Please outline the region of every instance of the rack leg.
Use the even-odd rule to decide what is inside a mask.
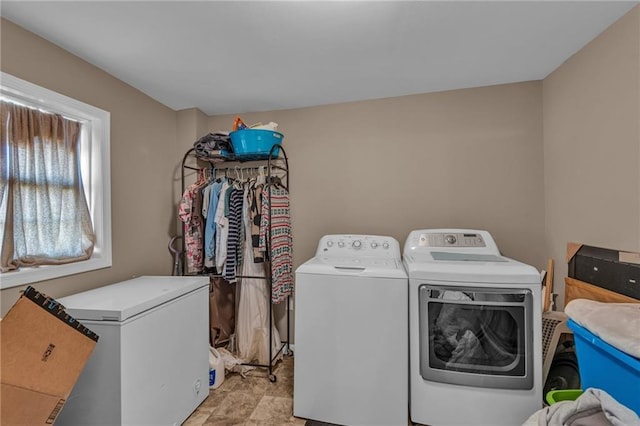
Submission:
[[[268,302],[269,306],[269,334],[269,365],[268,369],[269,375],[269,379],[272,383],[276,383],[277,377],[273,373],[273,318],[273,304],[271,299],[272,297],[272,284],[271,279],[268,280],[269,288],[269,298]],[[268,267],[271,272],[271,266],[269,262]]]
[[[290,325],[290,300],[291,296],[287,296],[287,305],[286,310],[287,310],[286,314],[287,320],[287,353],[289,356],[293,356],[293,351],[291,350],[291,346]]]

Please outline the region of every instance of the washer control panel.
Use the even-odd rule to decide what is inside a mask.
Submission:
[[[478,233],[424,233],[419,235],[418,246],[435,247],[486,247],[483,237]]]
[[[393,237],[385,236],[363,235],[327,235],[321,238],[317,250],[317,256],[327,257],[325,256],[364,257],[379,257],[400,258],[400,250],[399,243]]]

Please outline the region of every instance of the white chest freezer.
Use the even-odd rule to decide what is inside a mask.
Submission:
[[[67,312],[100,336],[95,349],[57,420],[55,425],[180,425],[208,395],[208,285],[209,277],[144,276],[58,299],[66,308]]]

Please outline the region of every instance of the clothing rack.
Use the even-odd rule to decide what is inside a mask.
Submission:
[[[181,194],[185,193],[185,170],[199,171],[207,168],[213,177],[217,176],[218,172],[224,172],[226,176],[233,173],[239,178],[238,174],[258,172],[264,169],[267,184],[277,178],[280,184],[289,192],[289,173],[288,158],[285,150],[280,144],[276,144],[271,147],[267,160],[260,160],[250,159],[245,161],[231,158],[223,161],[205,158],[195,155],[195,148],[189,149],[183,157],[181,171]],[[267,232],[265,233],[266,253],[264,262],[266,271],[264,276],[236,275],[236,279],[259,279],[266,280],[269,291],[268,309],[269,325],[269,330],[268,334],[270,359],[268,364],[263,364],[247,362],[240,365],[244,365],[267,369],[269,380],[274,383],[278,378],[273,374],[273,364],[280,354],[287,355],[293,355],[290,345],[290,294],[286,299],[286,330],[287,334],[285,342],[281,339],[281,346],[273,356],[273,308],[272,295],[273,291],[270,254],[271,250],[271,239],[272,217],[270,213]],[[184,232],[184,227],[181,227],[182,237],[183,274],[186,274],[186,252]],[[189,158],[195,158],[197,162],[208,163],[207,167],[194,167],[187,164]],[[269,206],[271,206],[271,191],[267,191]],[[222,274],[206,274],[215,277],[222,276]],[[262,165],[253,165],[259,161]],[[277,149],[278,155],[274,154]]]

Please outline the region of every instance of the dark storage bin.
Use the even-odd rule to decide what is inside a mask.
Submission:
[[[583,245],[582,245],[569,262],[568,269],[568,273],[569,277],[607,289],[630,297],[640,299],[640,264],[627,263],[619,261],[620,251]]]

